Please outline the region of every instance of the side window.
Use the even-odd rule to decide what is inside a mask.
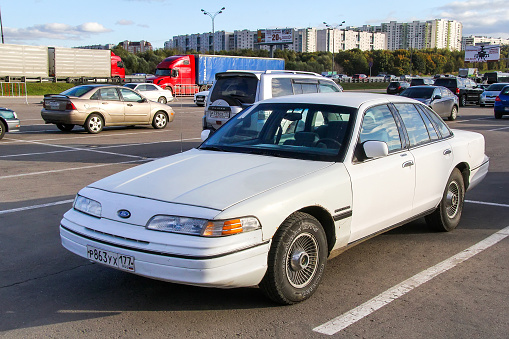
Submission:
[[[322,93],[339,92],[339,89],[335,86],[334,85],[327,82],[324,82],[320,81],[319,84],[319,91]]]
[[[273,78],[272,81],[272,97],[276,97],[288,95],[293,95],[293,90],[291,80],[290,78]]]
[[[398,110],[405,126],[410,142],[410,146],[414,146],[425,143],[431,140],[424,122],[416,108],[413,104],[395,104],[396,109]]]
[[[103,100],[116,101],[120,101],[120,99],[117,91],[116,88],[103,88],[99,90],[99,95],[102,101]]]
[[[451,92],[446,88],[440,88],[441,93],[442,97],[450,97],[452,93],[453,92]]]
[[[316,93],[318,92],[317,83],[317,82],[294,81],[293,88],[294,86],[294,92],[295,94]]]
[[[141,102],[143,98],[137,93],[133,91],[126,88],[121,88],[120,90],[124,101],[129,102]]]
[[[145,90],[148,91],[154,91],[158,89],[153,85],[145,85]]]
[[[389,152],[399,150],[402,148],[401,138],[393,116],[388,106],[384,105],[373,107],[368,109],[364,114],[359,140],[359,144],[369,140],[377,141],[383,141],[387,143]]]
[[[137,88],[138,91],[146,91],[147,89],[146,85],[139,85]]]
[[[432,110],[425,106],[420,106],[427,114],[427,115],[436,127],[438,129],[439,133],[442,137],[442,138],[446,138],[452,135],[452,133],[441,117],[440,117],[434,112]]]
[[[430,119],[425,113],[423,109],[423,105],[419,105],[416,107],[419,107],[419,113],[421,113],[421,117],[425,123],[426,126],[428,130],[428,134],[429,134],[431,140],[438,140],[439,138],[439,136],[435,128]]]

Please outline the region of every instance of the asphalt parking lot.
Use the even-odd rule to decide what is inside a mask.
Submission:
[[[81,127],[65,134],[52,125],[45,125],[40,117],[41,98],[31,97],[27,104],[20,98],[0,98],[0,105],[17,110],[22,125],[20,133],[7,133],[0,144],[0,336],[4,338],[68,337],[221,338],[323,338],[332,336],[338,338],[507,338],[509,331],[507,308],[509,300],[509,157],[507,150],[509,115],[500,120],[493,119],[493,108],[470,105],[460,109],[458,120],[448,123],[449,127],[476,131],[486,136],[486,154],[490,157],[490,173],[480,185],[467,193],[462,219],[457,229],[449,233],[436,233],[428,229],[424,220],[418,220],[365,242],[328,261],[323,281],[312,298],[298,305],[278,306],[265,299],[257,288],[222,290],[178,285],[148,279],[94,264],[72,254],[61,247],[58,229],[60,218],[71,206],[72,200],[79,189],[106,176],[151,160],[187,150],[200,144],[202,108],[195,106],[190,98],[181,98],[170,104],[176,112],[175,120],[166,129],[156,130],[149,126],[105,128],[99,135],[89,135]]]

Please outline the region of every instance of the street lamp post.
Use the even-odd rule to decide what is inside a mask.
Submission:
[[[223,10],[225,10],[225,7],[222,7],[221,9],[213,14],[209,13],[210,12],[203,10],[205,9],[201,9],[204,15],[208,15],[211,18],[212,22],[212,40],[213,50],[215,53],[215,37],[214,32],[215,34],[214,25],[214,20],[217,15],[222,13]]]
[[[335,29],[336,29],[342,26],[345,22],[346,21],[342,21],[341,23],[335,26],[330,25],[325,22],[322,23],[326,25],[326,26],[329,31],[332,29],[333,33],[332,50],[332,68],[331,66],[332,72],[332,76],[334,73],[334,56],[335,48],[334,50],[335,36]],[[330,31],[329,33],[329,38],[330,36]]]

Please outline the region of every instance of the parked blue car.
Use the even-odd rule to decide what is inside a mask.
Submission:
[[[501,119],[503,115],[509,115],[509,85],[508,85],[504,87],[496,98],[494,104],[494,115],[496,119]]]

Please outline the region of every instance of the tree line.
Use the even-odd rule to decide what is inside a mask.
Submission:
[[[450,51],[446,49],[404,50],[397,50],[393,51],[385,50],[362,51],[358,48],[333,54],[329,52],[297,52],[290,50],[275,50],[274,57],[285,59],[285,68],[289,70],[307,71],[319,73],[331,71],[334,59],[334,72],[351,75],[360,73],[374,76],[381,73],[398,75],[411,74],[428,75],[454,73],[460,68],[467,67],[477,67],[482,72],[493,70],[507,71],[509,46],[502,46],[501,51],[501,60],[496,62],[470,63],[464,63],[464,51]],[[128,52],[118,45],[113,49],[114,53],[122,58],[126,68],[126,74],[141,73],[153,74],[158,63],[168,56],[183,54],[177,50],[171,50],[161,49],[134,54]],[[213,53],[199,53],[195,51],[190,51],[186,54],[209,54],[258,57],[269,57],[269,51],[244,49],[233,51],[220,51]]]

